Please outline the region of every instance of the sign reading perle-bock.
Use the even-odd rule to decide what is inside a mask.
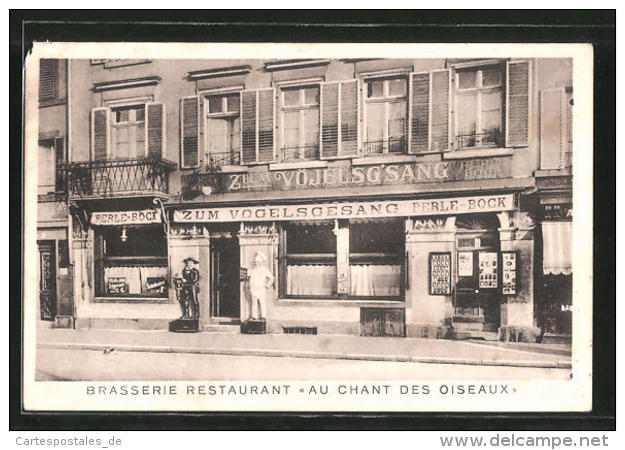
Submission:
[[[91,225],[106,225],[110,226],[121,225],[146,224],[157,223],[161,223],[161,214],[159,210],[153,209],[148,209],[144,210],[126,211],[102,212],[93,212],[91,216]]]
[[[207,208],[178,210],[174,212],[174,222],[224,222],[249,221],[313,220],[341,219],[360,218],[377,218],[407,216],[442,215],[501,211],[514,209],[514,195],[509,193],[504,195],[495,195],[431,199],[387,201],[354,202],[298,205],[282,205],[239,207]]]

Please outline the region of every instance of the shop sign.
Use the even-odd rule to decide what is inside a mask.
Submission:
[[[125,277],[110,277],[108,280],[108,294],[127,294],[128,292],[127,285]]]
[[[283,205],[187,209],[174,211],[174,222],[193,223],[255,221],[316,220],[361,218],[381,218],[390,217],[444,215],[501,211],[514,209],[514,194],[505,194],[503,195],[493,195],[432,199],[335,203],[296,205]]]
[[[145,289],[146,293],[157,293],[162,294],[165,292],[166,284],[166,279],[163,277],[147,277],[146,282]]]
[[[142,224],[161,223],[161,214],[159,210],[153,209],[147,209],[145,210],[124,211],[104,212],[93,212],[91,216],[91,224],[94,225],[113,226]]]
[[[476,180],[503,178],[511,176],[511,157],[485,158],[444,161],[427,161],[415,163],[378,164],[362,166],[274,170],[261,172],[227,174],[223,183],[225,192],[314,189],[340,187],[353,187],[385,185],[415,184],[419,183]]]

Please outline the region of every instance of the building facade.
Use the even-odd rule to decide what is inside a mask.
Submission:
[[[73,288],[75,327],[166,329],[168,322],[180,316],[174,282],[189,256],[198,262],[201,329],[208,331],[233,327],[250,317],[255,294],[248,277],[258,257],[274,280],[266,289],[262,314],[271,333],[322,333],[440,338],[479,335],[515,340],[534,340],[545,332],[570,334],[570,296],[561,293],[570,279],[570,248],[571,174],[572,67],[570,59],[480,59],[120,60],[71,60],[69,72],[71,96],[68,104],[70,157],[64,166]]]

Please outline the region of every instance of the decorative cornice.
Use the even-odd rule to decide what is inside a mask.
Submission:
[[[194,81],[203,79],[233,76],[241,75],[245,75],[251,72],[252,68],[250,65],[244,65],[240,66],[235,66],[212,69],[200,70],[188,72],[187,79]]]
[[[156,76],[150,76],[146,77],[121,80],[98,82],[93,83],[93,88],[92,88],[94,92],[99,92],[119,89],[132,88],[151,85],[155,85],[160,83],[162,77]]]
[[[264,64],[264,69],[270,72],[284,70],[288,70],[320,66],[327,65],[330,63],[330,59],[294,59],[292,60],[284,60],[278,61],[268,62]]]

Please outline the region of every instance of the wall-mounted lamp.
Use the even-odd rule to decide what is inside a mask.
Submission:
[[[122,229],[120,238],[122,242],[126,242],[128,238],[127,233],[126,227],[124,226],[122,226]]]

